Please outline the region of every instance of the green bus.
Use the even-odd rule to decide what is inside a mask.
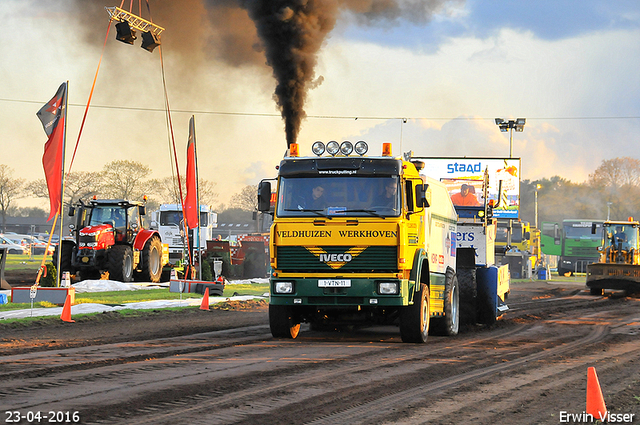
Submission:
[[[552,222],[542,222],[541,249],[544,254],[558,256],[557,272],[561,276],[568,272],[577,272],[586,273],[586,265],[598,261],[599,255],[597,249],[601,244],[603,220],[575,219],[565,219],[561,224]],[[596,229],[595,233],[591,230],[595,223]]]

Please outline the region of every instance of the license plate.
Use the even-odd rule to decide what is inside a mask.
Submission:
[[[351,282],[350,280],[340,279],[321,279],[319,280],[318,281],[318,286],[321,287],[349,287],[351,286]]]

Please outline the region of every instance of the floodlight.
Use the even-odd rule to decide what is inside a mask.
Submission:
[[[120,41],[128,44],[132,44],[136,38],[135,31],[131,29],[129,23],[126,21],[121,21],[115,25],[117,33],[115,38]]]
[[[148,31],[142,33],[142,43],[141,47],[149,52],[153,52],[154,49],[160,45],[160,40],[159,36],[152,32]]]
[[[327,153],[328,153],[333,156],[334,156],[339,152],[340,148],[339,144],[335,141],[331,141],[327,143],[326,148]]]
[[[313,143],[312,148],[312,152],[318,156],[321,156],[325,151],[325,147],[324,143],[320,141],[317,141]]]
[[[343,155],[348,156],[352,153],[354,148],[352,143],[349,141],[343,141],[340,146],[340,151]]]
[[[366,154],[368,150],[368,146],[366,142],[364,141],[358,141],[355,145],[355,151],[358,155],[362,156]]]

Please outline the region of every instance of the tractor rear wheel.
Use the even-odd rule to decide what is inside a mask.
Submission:
[[[109,259],[108,268],[110,280],[125,282],[129,282],[132,280],[133,272],[133,256],[131,247],[126,245],[116,245],[111,248],[111,252],[109,254]]]
[[[142,263],[141,271],[136,273],[135,278],[138,281],[158,283],[160,281],[162,273],[162,245],[160,240],[158,237],[154,236],[147,241],[141,253],[141,265]]]

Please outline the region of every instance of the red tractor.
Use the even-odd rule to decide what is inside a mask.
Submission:
[[[163,274],[163,267],[168,259],[168,252],[164,256],[161,238],[157,231],[144,229],[142,225],[142,217],[146,212],[144,203],[124,200],[93,200],[86,204],[81,201],[69,210],[69,216],[76,216],[76,223],[69,226],[74,236],[73,240],[62,240],[60,245],[61,261],[61,272],[68,271],[72,274],[80,273],[80,279],[99,279],[103,272],[109,272],[109,279],[128,283],[132,280],[159,283]],[[57,264],[58,247],[54,255],[54,264]]]

